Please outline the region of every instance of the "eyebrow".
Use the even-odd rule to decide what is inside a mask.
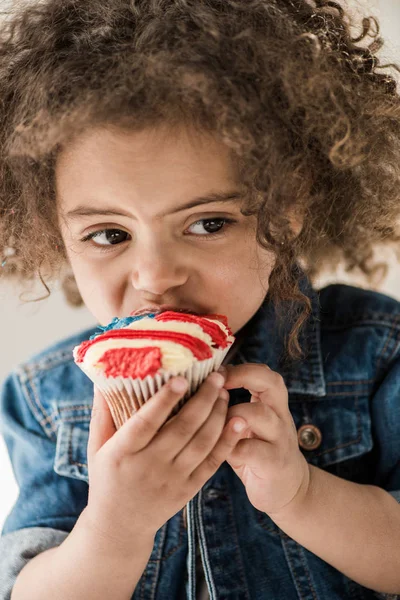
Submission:
[[[237,190],[225,193],[213,192],[204,196],[197,197],[190,201],[173,209],[172,211],[163,212],[157,215],[156,218],[161,218],[165,216],[174,214],[198,206],[212,203],[233,201],[243,198],[244,192]],[[122,216],[132,218],[132,214],[129,213],[120,209],[100,209],[87,206],[78,206],[78,207],[66,213],[65,216],[69,221],[81,217],[107,215]]]

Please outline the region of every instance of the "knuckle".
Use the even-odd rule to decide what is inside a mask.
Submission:
[[[256,413],[257,411],[259,417],[264,419],[266,418],[271,421],[275,419],[276,415],[274,408],[271,405],[267,404],[260,404],[257,406]]]
[[[210,448],[211,444],[209,439],[204,436],[203,436],[196,440],[195,447],[195,452],[199,454],[203,454],[208,452]]]
[[[264,363],[259,363],[259,367],[265,371],[271,372],[271,370],[269,366]]]
[[[215,453],[210,453],[206,459],[208,467],[214,471],[218,469],[222,462],[219,458]]]
[[[132,420],[135,424],[135,427],[138,427],[144,431],[149,431],[154,429],[154,426],[151,421],[148,420],[140,414],[140,410],[139,410],[133,414]]]
[[[271,373],[272,371],[269,366],[264,363],[248,363],[253,369],[257,369],[257,370],[266,372]]]
[[[177,431],[178,435],[185,438],[191,436],[193,432],[193,425],[191,421],[183,414],[182,414],[177,418],[176,423]]]
[[[283,378],[282,375],[276,372],[274,372],[274,383],[278,386],[280,387],[285,386],[285,383]]]

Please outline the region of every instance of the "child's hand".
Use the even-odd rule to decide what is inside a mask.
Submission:
[[[89,487],[89,498],[86,510],[86,521],[91,531],[129,553],[135,544],[135,540],[153,538],[160,527],[180,510],[194,496],[225,460],[237,443],[239,436],[232,428],[232,422],[225,426],[229,397],[228,391],[222,389],[225,377],[214,372],[207,378],[198,391],[180,410],[178,414],[165,423],[173,408],[183,396],[187,388],[186,379],[174,377],[116,432],[107,403],[99,391],[95,392],[88,447]],[[184,383],[184,388],[179,391],[172,391],[171,384],[175,379]]]
[[[244,484],[249,499],[255,508],[271,515],[277,514],[284,508],[291,506],[306,494],[309,482],[309,466],[299,448],[296,427],[289,409],[287,389],[281,376],[263,364],[249,363],[237,366],[228,365],[225,385],[226,389],[244,388],[249,390],[252,395],[250,403],[242,403],[231,407],[228,411],[228,418],[241,417],[248,423],[248,428],[237,445],[226,460]]]

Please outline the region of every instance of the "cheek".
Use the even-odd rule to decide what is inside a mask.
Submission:
[[[266,250],[256,243],[254,236],[248,236],[246,242],[237,246],[236,250],[231,256],[229,262],[229,267],[232,272],[232,279],[244,281],[253,289],[264,288],[268,289],[268,281],[276,260],[274,255]]]
[[[244,253],[242,246],[242,252],[232,254],[229,261],[223,265],[215,266],[209,284],[209,294],[217,299],[220,312],[225,312],[234,334],[247,323],[262,305],[269,288],[269,278],[275,262],[274,256],[264,250],[259,251],[254,247]]]
[[[116,268],[110,269],[104,268],[104,263],[93,261],[82,260],[74,253],[69,254],[69,262],[76,281],[77,286],[86,307],[101,324],[106,324],[118,313],[120,296],[126,288]]]

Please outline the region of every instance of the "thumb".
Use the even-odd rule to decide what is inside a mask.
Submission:
[[[108,404],[98,388],[94,384],[94,396],[91,416],[89,437],[88,444],[88,460],[89,462],[100,449],[115,433],[116,429]]]

